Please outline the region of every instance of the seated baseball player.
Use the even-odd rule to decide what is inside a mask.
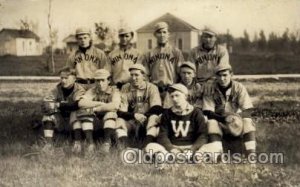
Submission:
[[[188,61],[185,62],[181,64],[179,71],[180,73],[180,83],[187,87],[188,89],[188,102],[195,107],[202,109],[202,93],[201,86],[197,81],[195,77],[196,75],[196,65]],[[167,93],[164,101],[163,106],[165,108],[169,108],[171,107],[173,102],[172,101],[169,93]]]
[[[255,129],[256,130],[253,122],[251,118],[251,115],[253,108],[252,102],[246,89],[242,84],[233,80],[232,79],[233,74],[231,66],[228,64],[226,65],[220,65],[215,68],[216,80],[214,87],[215,90],[212,96],[204,96],[203,101],[203,109],[204,113],[208,118],[208,131],[210,142],[214,145],[215,151],[223,152],[222,141],[222,136],[228,135],[237,137],[241,136],[243,140],[246,151],[246,155],[256,151]]]
[[[200,150],[202,146],[206,144],[208,140],[207,133],[207,128],[204,117],[200,109],[191,105],[187,100],[188,94],[188,89],[184,85],[180,84],[174,84],[170,86],[168,91],[172,100],[173,104],[171,108],[164,111],[161,117],[161,120],[159,125],[160,129],[159,134],[157,138],[157,143],[150,143],[146,146],[145,151],[149,153],[154,153],[161,152],[165,154],[170,152],[175,154],[180,153],[187,151],[191,151],[194,153]]]
[[[79,107],[81,108],[78,112],[78,118],[82,123],[82,128],[86,137],[86,141],[88,144],[88,154],[93,154],[95,150],[95,146],[93,138],[93,131],[102,128],[104,131],[104,141],[102,147],[102,151],[107,154],[110,150],[111,144],[111,139],[115,132],[116,125],[115,122],[117,116],[116,112],[120,105],[121,99],[120,93],[118,89],[114,86],[109,86],[110,80],[110,74],[106,69],[101,69],[95,71],[94,77],[96,84],[94,87],[90,89],[83,95],[79,101]],[[95,117],[97,117],[100,123],[95,123]]]
[[[139,64],[133,64],[129,69],[131,77],[131,82],[124,85],[121,90],[122,96],[122,100],[120,109],[118,112],[117,126],[120,128],[117,131],[117,135],[121,143],[128,147],[128,136],[134,135],[133,136],[137,137],[139,128],[146,128],[146,137],[143,144],[146,144],[154,140],[158,133],[157,127],[156,125],[158,116],[162,111],[160,95],[157,86],[145,80],[146,71],[143,65]]]
[[[78,126],[80,122],[76,120],[76,115],[75,111],[78,110],[78,100],[76,100],[76,94],[80,94],[80,90],[78,85],[74,82],[76,81],[75,70],[70,68],[66,68],[61,70],[60,76],[61,80],[55,87],[48,96],[44,98],[44,101],[42,107],[44,114],[43,119],[42,117],[44,136],[47,143],[44,148],[45,151],[51,149],[53,140],[54,130],[60,131],[71,130],[72,125],[74,127]]]

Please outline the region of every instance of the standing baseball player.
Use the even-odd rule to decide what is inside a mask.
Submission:
[[[115,132],[116,125],[115,121],[117,117],[116,112],[120,106],[121,98],[119,90],[114,86],[110,86],[110,73],[104,69],[99,69],[101,70],[96,70],[93,77],[96,81],[96,85],[90,89],[83,95],[79,101],[79,105],[80,109],[77,116],[82,123],[82,128],[86,136],[86,140],[88,144],[88,154],[92,154],[95,150],[95,145],[93,139],[93,131],[103,127],[104,131],[104,141],[102,147],[102,152],[108,153],[110,149],[111,145],[111,139]],[[100,122],[95,124],[95,117],[97,117]]]
[[[172,107],[164,111],[161,117],[160,125],[160,130],[159,134],[157,138],[157,143],[151,143],[146,146],[145,151],[150,153],[154,153],[161,152],[165,154],[170,152],[174,154],[183,153],[187,151],[191,151],[194,153],[200,150],[202,146],[206,144],[208,140],[207,135],[207,128],[204,117],[200,109],[192,106],[187,100],[188,93],[188,89],[184,85],[180,84],[174,84],[169,87],[169,92],[173,103]]]
[[[210,144],[214,144],[214,146],[218,152],[223,152],[222,143],[222,135],[229,135],[237,137],[242,136],[247,155],[255,152],[256,148],[255,132],[255,128],[254,123],[251,118],[251,114],[253,110],[253,106],[251,100],[247,91],[245,87],[240,83],[232,80],[232,69],[230,65],[226,64],[227,65],[220,65],[215,68],[216,82],[214,85],[214,94],[210,96],[204,96],[203,103],[203,109],[204,113],[208,118],[208,131],[210,139]]]
[[[141,55],[138,50],[133,47],[133,43],[134,31],[129,28],[121,28],[119,31],[119,48],[112,51],[109,55],[109,59],[111,67],[113,85],[114,83],[120,90],[124,84],[128,83],[130,78],[130,74],[128,69],[134,64],[139,63],[141,63]]]
[[[78,28],[76,31],[76,38],[79,46],[77,50],[69,56],[69,58],[66,64],[67,67],[70,67],[76,69],[76,74],[77,78],[76,82],[79,84],[86,90],[94,86],[95,81],[93,78],[94,72],[98,69],[106,68],[107,69],[109,68],[108,63],[107,57],[103,51],[93,46],[92,41],[91,31],[89,29],[85,28]]]
[[[164,22],[160,22],[155,25],[154,35],[157,41],[157,47],[147,53],[146,54],[143,63],[147,69],[150,75],[150,82],[151,82],[158,86],[160,92],[163,100],[168,87],[169,86],[178,81],[179,68],[184,59],[181,51],[178,49],[170,45],[168,41],[170,34],[168,28],[168,24]]]
[[[147,135],[144,142],[145,145],[150,142],[154,140],[158,133],[157,123],[158,115],[162,113],[162,106],[160,97],[158,89],[155,85],[145,80],[146,76],[146,70],[144,66],[140,64],[133,64],[129,69],[131,77],[131,82],[124,85],[121,91],[122,95],[122,101],[120,109],[118,112],[117,126],[120,128],[117,131],[117,135],[120,141],[125,144],[125,148],[128,144],[128,136],[132,135],[136,137],[138,134],[138,129],[145,127],[146,129]],[[142,148],[143,146],[137,146]]]
[[[50,94],[44,98],[44,102],[42,106],[43,111],[44,115],[42,119],[44,132],[44,136],[47,142],[43,150],[46,151],[52,149],[52,145],[54,133],[54,130],[61,131],[70,131],[73,126],[75,140],[79,138],[76,133],[76,126],[80,125],[76,118],[76,110],[78,110],[78,100],[75,99],[82,89],[75,83],[76,78],[74,69],[66,68],[61,70],[60,77],[61,78],[60,83],[56,85],[56,87],[52,90]]]
[[[188,61],[184,61],[180,67],[180,83],[187,87],[188,89],[188,97],[187,99],[189,103],[195,107],[202,109],[202,88],[200,83],[198,83],[195,77],[196,73],[196,65]],[[168,92],[167,94],[164,101],[163,107],[166,108],[171,108],[173,103],[170,97],[170,95]]]
[[[212,89],[211,84],[213,81],[215,77],[214,70],[217,65],[228,65],[229,63],[229,56],[226,47],[217,44],[217,33],[214,29],[206,27],[202,32],[201,38],[201,42],[199,46],[191,50],[189,54],[188,60],[195,64],[197,69],[196,73],[196,77],[199,83],[204,84],[203,88],[205,93],[203,94],[208,95],[211,93]]]

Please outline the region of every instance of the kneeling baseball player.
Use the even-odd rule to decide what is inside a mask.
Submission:
[[[208,118],[208,131],[211,144],[214,148],[214,152],[223,152],[222,141],[222,136],[228,134],[232,136],[238,137],[242,137],[246,151],[246,155],[256,152],[256,146],[255,133],[256,129],[254,123],[251,118],[251,114],[253,110],[253,106],[251,100],[247,91],[245,87],[240,83],[233,80],[232,79],[233,74],[231,66],[228,64],[226,65],[220,65],[215,68],[216,79],[216,83],[214,86],[215,92],[210,96],[204,96],[203,103],[203,109],[204,113]]]
[[[107,154],[110,150],[111,144],[111,139],[115,132],[116,125],[115,121],[117,117],[116,111],[119,107],[121,102],[121,98],[119,90],[114,86],[109,86],[110,80],[110,74],[106,69],[101,69],[95,71],[94,77],[96,85],[90,89],[83,95],[79,101],[79,105],[80,109],[77,116],[82,123],[82,129],[86,137],[86,141],[88,145],[88,154],[93,154],[95,150],[95,146],[93,138],[93,131],[98,128],[104,128],[104,141],[102,145],[102,151]],[[95,123],[95,117],[97,117],[100,123]]]
[[[61,70],[60,77],[61,78],[60,83],[56,85],[56,87],[52,90],[50,95],[44,98],[44,101],[42,107],[44,114],[42,119],[44,132],[44,136],[46,140],[46,143],[43,149],[44,151],[48,151],[53,150],[53,142],[54,130],[61,131],[70,130],[72,126],[78,126],[80,122],[76,118],[76,113],[75,111],[79,109],[78,104],[78,100],[75,99],[77,94],[80,94],[79,84],[78,86],[75,82],[76,81],[75,70],[70,68],[66,68]]]
[[[129,69],[131,77],[131,83],[128,83],[123,86],[121,91],[122,95],[122,101],[120,109],[118,112],[117,126],[119,127],[117,130],[117,135],[120,141],[128,147],[128,135],[132,134],[137,138],[139,128],[146,128],[146,137],[143,144],[146,145],[147,143],[152,142],[158,133],[157,123],[158,115],[162,113],[162,107],[160,95],[157,86],[145,80],[146,78],[146,71],[143,65],[139,64],[133,64]],[[140,148],[145,147],[143,146],[137,146]]]

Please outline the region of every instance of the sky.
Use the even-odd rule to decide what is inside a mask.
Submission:
[[[67,36],[74,33],[76,28],[81,26],[90,27],[93,31],[95,22],[104,22],[113,28],[118,29],[121,21],[133,29],[137,29],[142,26],[168,12],[188,22],[195,27],[200,29],[207,25],[212,26],[220,32],[225,34],[228,29],[234,37],[239,37],[243,35],[245,28],[253,38],[254,33],[263,29],[267,35],[272,31],[278,34],[282,34],[287,28],[293,32],[300,31],[300,0],[52,0],[52,6],[51,19],[53,27],[58,30],[59,39],[60,41]],[[19,28],[20,23],[20,19],[24,19],[31,20],[38,23],[38,35],[47,40],[48,34],[47,16],[49,0],[0,0],[0,29],[5,28]]]

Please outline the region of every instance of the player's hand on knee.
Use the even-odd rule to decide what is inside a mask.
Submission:
[[[147,118],[144,114],[136,113],[134,115],[135,121],[136,119],[139,123],[143,124],[147,119]]]

